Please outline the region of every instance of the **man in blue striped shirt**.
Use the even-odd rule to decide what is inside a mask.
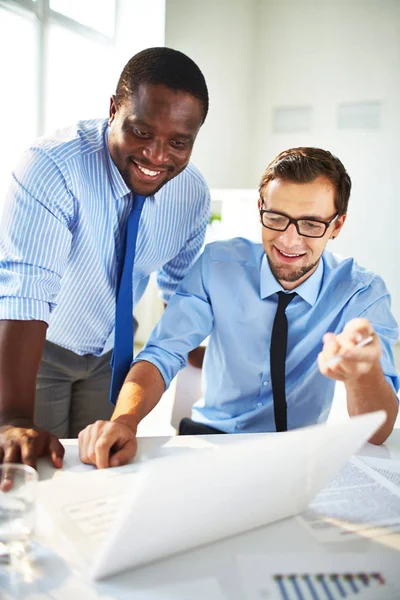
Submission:
[[[62,466],[63,449],[57,438],[76,437],[80,430],[93,420],[109,418],[113,409],[109,401],[110,359],[113,342],[117,264],[120,257],[120,236],[132,206],[133,192],[146,197],[139,226],[133,277],[134,305],[142,297],[152,272],[158,271],[158,282],[165,304],[200,252],[209,218],[210,198],[206,183],[199,171],[189,162],[194,142],[208,111],[208,94],[205,80],[197,65],[181,52],[165,48],[152,48],[135,55],[124,68],[111,101],[109,120],[85,121],[37,141],[25,154],[14,172],[1,223],[0,248],[0,461],[34,464],[38,455],[50,454],[54,465]]]
[[[349,415],[355,415],[381,409],[386,410],[387,420],[369,441],[380,444],[391,434],[398,410],[398,381],[392,350],[399,330],[390,309],[390,297],[382,278],[360,267],[352,258],[343,259],[325,249],[328,242],[339,234],[345,222],[351,185],[349,177],[341,162],[327,151],[316,148],[295,148],[280,154],[267,168],[260,183],[259,210],[262,243],[257,244],[242,238],[210,243],[177,290],[143,350],[137,356],[120,394],[111,422],[98,422],[87,427],[79,436],[81,460],[101,468],[125,463],[135,454],[137,424],[157,403],[179,369],[185,365],[189,351],[209,335],[204,365],[204,397],[193,406],[192,418],[181,421],[180,433],[276,432],[283,415],[286,422],[279,430],[293,429],[326,421],[332,404],[335,380],[344,381]],[[276,388],[276,355],[280,355],[279,346],[273,344],[278,299],[280,305],[286,306],[287,336],[283,359],[283,387]],[[281,327],[278,343],[285,335]],[[356,346],[369,340],[368,345]]]

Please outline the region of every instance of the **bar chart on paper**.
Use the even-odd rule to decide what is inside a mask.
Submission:
[[[238,557],[239,569],[246,600],[341,600],[345,599],[374,600],[400,600],[400,590],[397,586],[396,567],[398,556],[389,554],[382,567],[382,556],[363,555],[358,553],[317,554],[309,553],[298,554],[270,554],[244,555]]]
[[[387,598],[388,585],[384,576],[378,572],[373,573],[325,573],[315,574],[303,573],[282,575],[277,574],[272,577],[273,585],[269,586],[270,590],[266,588],[260,590],[260,600],[273,598],[285,600],[336,600],[356,597],[363,598],[367,595],[372,599]]]

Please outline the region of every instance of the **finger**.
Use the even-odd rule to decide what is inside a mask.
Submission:
[[[95,445],[95,463],[98,468],[106,468],[110,466],[110,460],[111,449],[113,446],[118,447],[126,443],[127,439],[126,435],[121,433],[121,427],[113,423],[109,423],[107,427],[105,427],[102,434],[98,439]]]
[[[327,367],[325,375],[328,377],[335,380],[336,381],[346,381],[348,378],[348,373],[346,373],[343,369],[342,362],[331,367]]]
[[[341,337],[342,354],[345,356],[352,354],[359,344],[363,342],[364,339],[367,339],[368,336],[364,336],[358,332],[354,331],[349,333],[342,332]]]
[[[374,362],[373,360],[366,360],[364,359],[360,360],[350,355],[348,357],[343,359],[341,363],[341,367],[344,373],[347,378],[352,377],[352,378],[361,376],[369,372]]]
[[[87,463],[97,466],[96,457],[96,445],[102,434],[102,430],[98,431],[94,429],[92,429],[90,437],[87,446]]]
[[[13,485],[13,481],[12,472],[10,468],[9,468],[7,464],[2,465],[0,483],[0,489],[2,492],[6,492],[12,489]]]
[[[102,436],[97,441],[94,448],[95,454],[95,460],[94,464],[100,469],[109,467],[109,460],[112,443],[106,438]]]
[[[21,461],[20,447],[19,443],[13,440],[9,440],[5,445],[4,450],[4,463],[20,463]]]
[[[333,333],[328,333],[323,336],[323,344],[322,352],[318,356],[318,363],[320,371],[325,375],[327,375],[327,370],[341,361],[337,358],[340,353],[340,344],[337,337]]]
[[[380,341],[378,336],[374,333],[370,333],[367,337],[363,337],[361,341],[358,345],[354,346],[345,353],[345,357],[353,358],[357,360],[370,362],[376,360],[380,360],[382,353],[382,349]]]
[[[318,356],[318,366],[320,371],[324,376],[328,377],[337,381],[344,381],[345,377],[341,367],[341,362],[331,366],[328,365],[325,354],[322,351]]]
[[[20,448],[21,454],[21,459],[22,463],[31,466],[36,470],[36,463],[37,459],[34,438],[28,435],[21,436]]]
[[[342,333],[346,336],[352,336],[356,339],[356,343],[360,342],[364,338],[371,334],[373,331],[372,327],[370,323],[367,319],[361,318],[356,318],[349,321],[345,326]]]
[[[78,434],[78,439],[79,457],[81,461],[82,462],[88,464],[89,461],[87,451],[89,435],[89,427],[91,426],[88,426]]]
[[[323,341],[326,345],[327,344],[336,340],[336,336],[335,334],[331,332],[328,332],[323,335]]]
[[[368,332],[368,336],[361,339],[363,340],[367,340],[368,342],[363,345],[354,346],[345,351],[343,355],[343,367],[346,372],[351,372],[355,374],[361,375],[368,372],[374,363],[379,363],[382,353],[382,348],[378,336],[374,333]]]
[[[61,468],[63,465],[63,458],[65,453],[65,449],[57,437],[51,434],[50,433],[48,448],[53,466],[56,468]]]
[[[326,333],[323,337],[323,353],[325,356],[325,360],[327,360],[331,357],[338,353],[341,347],[337,336],[332,333]]]
[[[133,439],[131,439],[125,442],[121,449],[117,450],[112,456],[110,460],[110,466],[115,467],[127,464],[135,455],[137,451],[137,442],[136,437]]]
[[[87,433],[86,435],[87,439],[86,454],[86,458],[85,463],[90,464],[97,465],[96,460],[96,445],[98,441],[102,435],[105,428],[110,422],[100,420],[87,427]]]

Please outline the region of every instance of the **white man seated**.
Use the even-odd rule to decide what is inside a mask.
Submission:
[[[136,433],[138,424],[155,406],[175,375],[186,363],[188,353],[209,336],[204,363],[204,398],[193,406],[192,419],[183,419],[180,434],[264,432],[297,428],[326,421],[331,407],[336,381],[344,381],[349,416],[381,409],[386,410],[387,420],[369,441],[381,444],[392,431],[398,410],[398,382],[392,351],[398,335],[397,324],[390,310],[390,297],[382,278],[360,267],[351,257],[344,259],[326,250],[327,242],[338,236],[345,222],[351,187],[350,178],[341,162],[329,152],[315,148],[297,148],[280,153],[267,168],[260,182],[259,212],[262,243],[258,244],[242,238],[210,243],[180,285],[142,352],[135,359],[120,393],[111,421],[98,421],[84,429],[79,436],[81,460],[101,468],[127,463],[136,453]],[[273,335],[279,297],[284,304],[278,326],[287,325],[288,333],[280,329]],[[372,341],[360,348],[359,342],[372,336]],[[283,365],[278,363],[283,351]],[[330,359],[340,354],[340,361]]]

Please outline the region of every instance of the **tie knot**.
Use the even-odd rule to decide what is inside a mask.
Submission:
[[[282,291],[278,292],[278,310],[283,310],[283,312],[296,295],[296,292],[291,293],[289,294]]]

